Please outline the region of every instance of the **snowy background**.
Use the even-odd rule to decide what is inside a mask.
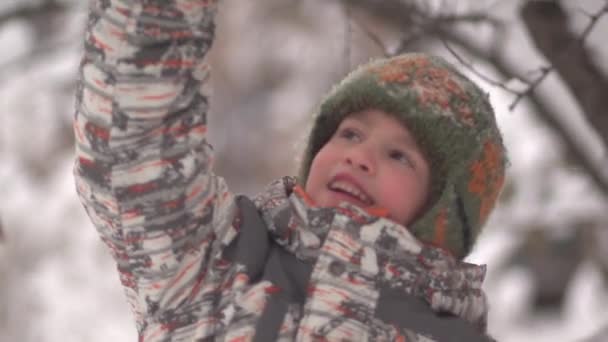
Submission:
[[[33,20],[28,16],[4,16],[27,3],[37,4],[41,1],[2,1],[0,11],[0,199],[0,341],[136,341],[136,333],[112,261],[76,198],[72,176],[73,142],[70,122],[86,11],[83,4],[67,6],[68,10],[44,12]],[[509,179],[500,203],[469,261],[488,264],[489,272],[485,287],[491,303],[489,332],[500,341],[588,341],[603,328],[605,334],[592,341],[608,341],[608,262],[604,259],[603,269],[595,254],[598,249],[608,250],[608,201],[579,167],[565,159],[559,138],[538,119],[526,101],[509,111],[510,95],[478,80],[490,94],[510,155]],[[218,172],[225,176],[234,191],[253,194],[275,177],[294,173],[297,155],[309,117],[322,94],[355,65],[381,53],[367,35],[346,19],[344,7],[333,1],[266,0],[262,2],[224,1],[218,23],[218,39],[213,51],[215,95],[211,120],[211,139],[218,152]],[[602,170],[607,170],[606,151],[554,74],[538,90],[554,99],[553,106],[580,139],[580,143]],[[517,23],[517,1],[505,1],[506,5],[493,9],[512,26],[506,50],[511,61],[530,71],[542,62]],[[604,18],[595,28],[587,42],[608,71],[608,52],[603,41],[608,33],[608,19]],[[580,7],[597,8],[601,1],[580,1]],[[430,50],[454,60],[444,48],[431,46]],[[572,24],[576,30],[585,24],[583,16]],[[377,28],[390,42],[391,32],[384,32],[379,24]],[[241,170],[253,175],[245,180]],[[481,66],[491,76],[492,68]]]

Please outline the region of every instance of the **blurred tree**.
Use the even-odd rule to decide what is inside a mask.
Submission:
[[[74,1],[48,0],[31,0],[5,4],[5,7],[0,7],[0,29],[13,24],[18,24],[29,29],[28,33],[21,38],[24,48],[21,53],[0,62],[0,73],[5,75],[2,82],[15,81],[15,76],[11,74],[20,69],[25,72],[39,68],[52,69],[52,57],[70,45],[74,45],[78,41],[71,37],[66,37],[66,19],[76,11],[78,3]],[[71,114],[65,115],[58,114],[52,125],[56,138],[48,141],[47,146],[24,149],[19,155],[20,162],[26,165],[27,172],[32,173],[33,179],[42,180],[55,168],[55,159],[42,158],[42,155],[61,155],[72,149],[73,141],[71,130]],[[43,95],[52,94],[54,100],[46,104],[55,108],[56,113],[64,113],[67,105],[72,104],[72,96],[76,83],[76,78],[66,75],[63,80],[59,78],[54,79],[52,84],[48,84],[41,78],[39,83],[29,85],[29,101],[23,101],[23,107],[36,105],[36,100]],[[37,140],[30,139],[27,135],[23,135],[21,143],[25,145],[38,144]],[[24,122],[37,115],[36,110],[32,109],[24,118]],[[39,130],[48,129],[39,126]],[[70,81],[65,82],[65,77]]]
[[[0,120],[0,187],[3,199],[0,203],[0,214],[3,220],[0,224],[0,341],[32,341],[45,339],[40,333],[40,318],[45,316],[47,308],[43,304],[43,295],[32,281],[42,273],[44,263],[50,263],[59,255],[66,252],[71,241],[66,236],[71,232],[64,228],[71,218],[62,217],[63,223],[49,220],[49,203],[66,203],[60,192],[55,191],[50,195],[55,197],[52,202],[46,201],[45,191],[53,192],[53,183],[57,182],[58,169],[73,150],[71,126],[71,110],[76,70],[57,77],[62,71],[58,66],[57,57],[79,42],[73,38],[66,38],[69,20],[77,9],[78,1],[67,1],[22,0],[18,1],[3,1],[0,5],[0,39],[2,46],[0,57],[0,100],[2,104]],[[25,194],[37,194],[27,203],[23,203]],[[66,234],[52,234],[58,231],[57,227],[63,228]],[[71,217],[80,217],[72,211]],[[26,209],[16,212],[16,207]],[[31,186],[31,191],[25,186]]]

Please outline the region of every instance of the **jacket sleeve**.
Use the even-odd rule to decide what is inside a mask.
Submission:
[[[214,20],[217,0],[96,0],[91,2],[85,36],[84,53],[80,70],[74,124],[76,143],[75,175],[77,191],[89,216],[117,263],[121,281],[125,288],[141,332],[146,318],[157,317],[191,303],[207,277],[210,264],[235,233],[231,223],[235,213],[234,198],[221,178],[212,174],[213,152],[206,139],[206,117],[209,107],[205,87],[209,73],[205,58],[214,38]]]

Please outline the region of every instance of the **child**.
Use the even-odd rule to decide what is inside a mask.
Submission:
[[[495,203],[502,184],[505,154],[488,99],[478,88],[441,59],[421,54],[408,54],[388,60],[378,60],[353,72],[327,96],[316,115],[303,161],[300,178],[286,177],[275,182],[253,200],[230,193],[223,180],[212,172],[212,150],[205,137],[208,97],[205,88],[209,71],[204,59],[213,41],[216,0],[97,0],[91,4],[74,126],[77,142],[76,187],[89,215],[117,262],[120,278],[134,312],[141,341],[272,340],[485,341],[486,302],[481,287],[486,268],[459,261],[469,252]]]

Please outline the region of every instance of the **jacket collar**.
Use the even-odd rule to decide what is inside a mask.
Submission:
[[[271,238],[277,243],[300,259],[312,261],[316,260],[329,230],[340,225],[368,244],[382,248],[381,239],[389,236],[394,242],[391,246],[391,255],[399,255],[393,259],[415,264],[408,266],[410,271],[415,273],[417,288],[411,287],[411,294],[425,299],[435,312],[449,312],[485,329],[487,313],[487,302],[481,286],[486,274],[486,267],[459,261],[446,251],[420,242],[403,226],[345,202],[336,208],[327,208],[317,207],[312,200],[297,183],[295,177],[285,177],[272,182],[254,201],[266,224]]]

